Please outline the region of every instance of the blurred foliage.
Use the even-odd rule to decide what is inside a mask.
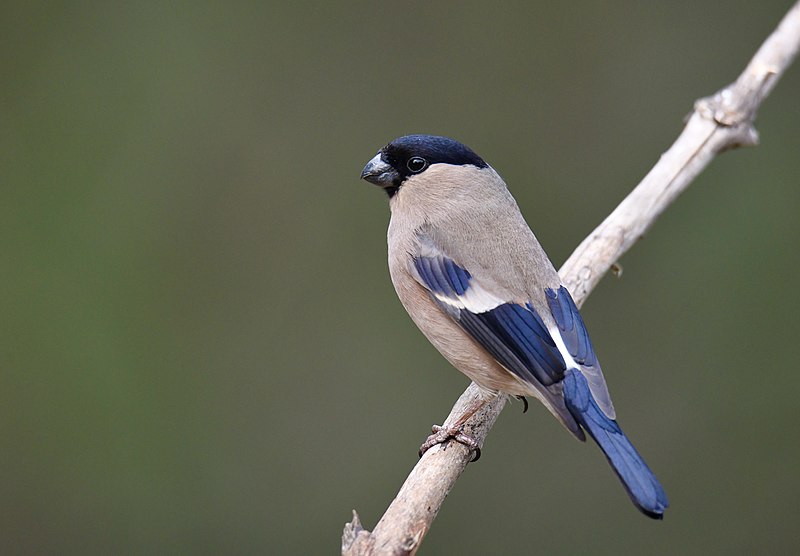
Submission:
[[[501,172],[557,266],[638,181],[677,135],[693,101],[732,81],[789,6],[789,2],[701,1],[697,2],[229,3],[5,2],[0,9],[0,138],[1,404],[0,553],[320,554],[337,552],[342,526],[356,507],[370,529],[416,460],[416,450],[431,423],[441,421],[466,383],[416,331],[394,296],[385,264],[386,196],[357,178],[364,163],[389,139],[411,132],[446,134],[466,142]],[[762,146],[722,155],[623,261],[623,279],[606,278],[583,309],[625,428],[663,482],[673,503],[663,524],[639,516],[595,447],[577,443],[539,406],[523,416],[517,403],[505,411],[478,464],[470,467],[446,503],[422,550],[426,554],[619,554],[736,554],[797,552],[800,387],[793,349],[800,298],[795,282],[800,264],[800,145],[800,69],[793,67],[766,102],[758,120]]]

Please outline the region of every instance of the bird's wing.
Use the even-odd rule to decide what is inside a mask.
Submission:
[[[452,259],[429,238],[424,238],[419,252],[412,255],[413,265],[412,274],[444,311],[504,367],[521,379],[540,390],[562,382],[566,370],[574,368],[582,372],[598,405],[609,418],[615,418],[614,412],[601,370],[582,319],[567,289],[562,286],[557,289],[546,288],[544,292],[551,317],[546,320],[557,325],[549,329],[531,302],[521,303],[510,301],[502,292],[474,277],[467,268]]]

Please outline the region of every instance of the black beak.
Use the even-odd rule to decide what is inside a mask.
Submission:
[[[366,164],[361,174],[361,178],[375,185],[385,188],[391,188],[396,187],[395,181],[399,178],[398,174],[390,165],[383,161],[380,152]]]

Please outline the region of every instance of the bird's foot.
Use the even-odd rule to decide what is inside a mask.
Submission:
[[[462,427],[433,425],[432,429],[432,433],[421,446],[419,450],[419,458],[428,450],[437,444],[441,444],[451,439],[463,444],[472,450],[474,454],[473,458],[471,462],[477,461],[481,456],[481,449],[478,444],[477,440],[473,437],[464,433]]]
[[[525,396],[519,395],[514,397],[523,402],[523,414],[527,412],[528,410],[528,402]]]

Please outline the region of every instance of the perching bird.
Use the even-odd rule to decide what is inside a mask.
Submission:
[[[401,302],[421,331],[449,362],[480,386],[487,399],[499,394],[537,397],[576,438],[585,440],[585,431],[598,443],[635,505],[649,517],[660,519],[668,505],[666,494],[653,473],[618,426],[606,383],[578,309],[498,173],[468,147],[450,138],[411,134],[392,141],[367,163],[360,177],[387,191],[391,213],[388,235],[390,276]],[[459,431],[471,412],[450,428],[432,436],[424,448],[453,436],[469,445],[471,440]]]

